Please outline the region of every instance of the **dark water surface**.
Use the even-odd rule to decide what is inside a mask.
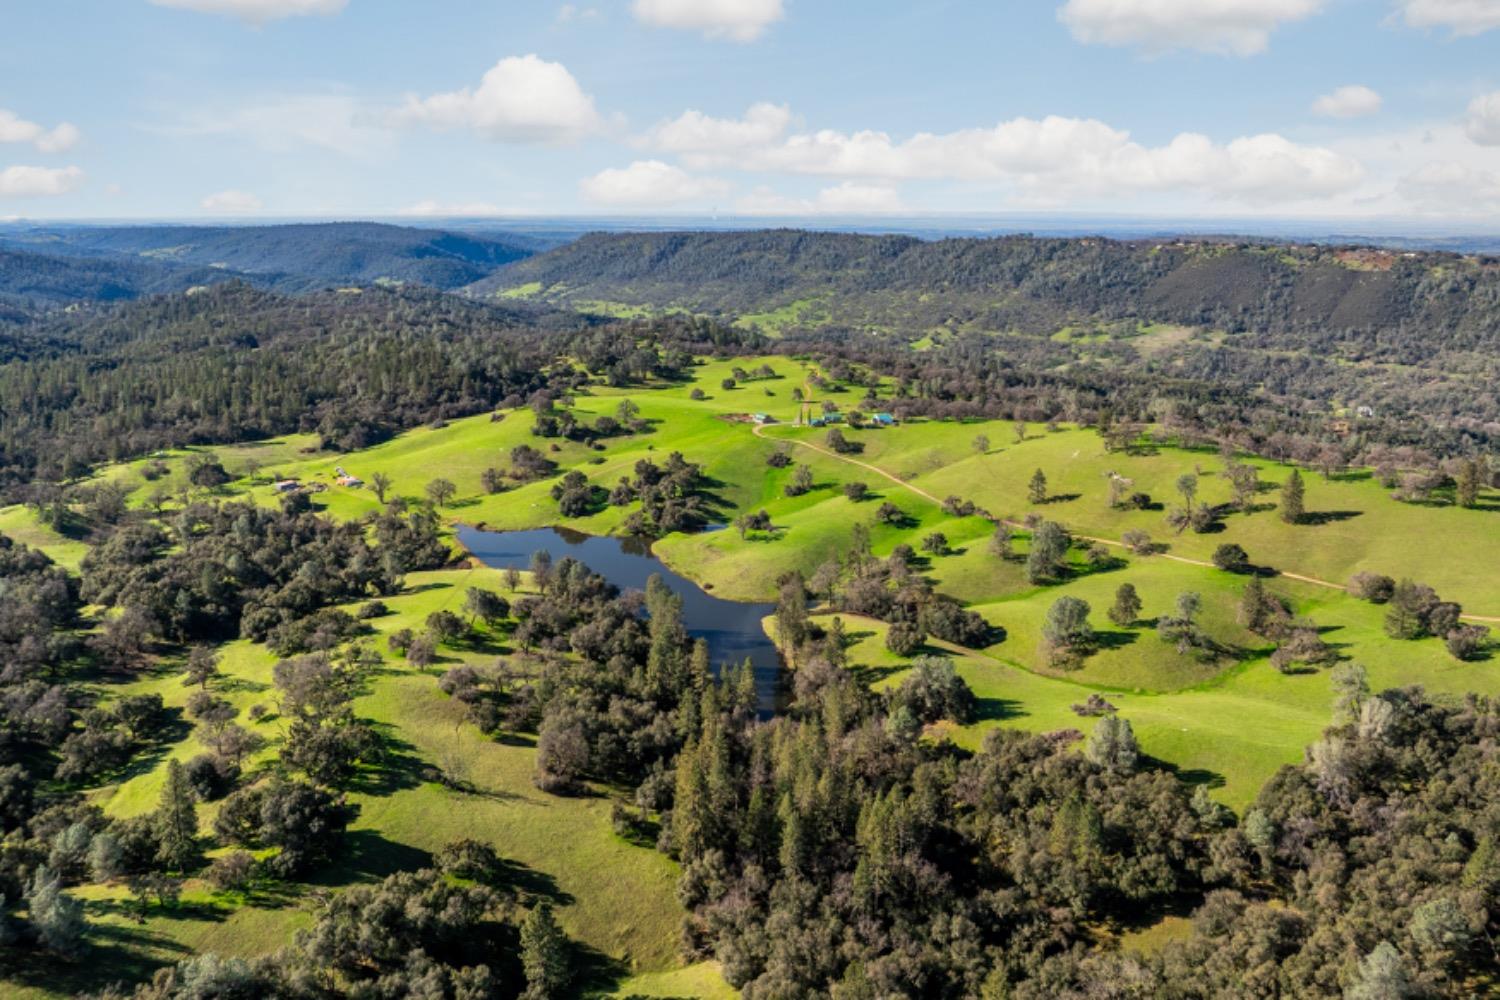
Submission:
[[[640,538],[592,536],[561,528],[492,532],[464,526],[458,529],[458,540],[487,567],[527,569],[534,552],[546,549],[556,561],[570,555],[622,590],[645,590],[649,577],[656,574],[682,599],[684,624],[691,636],[706,640],[715,669],[726,663],[739,663],[748,658],[753,664],[762,711],[775,710],[783,665],[778,651],[763,631],[761,621],[776,610],[773,604],[735,602],[712,596],[697,584],[673,572],[650,551],[649,544]]]

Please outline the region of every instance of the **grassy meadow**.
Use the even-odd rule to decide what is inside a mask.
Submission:
[[[929,648],[952,658],[981,701],[978,723],[933,733],[973,748],[997,725],[1040,731],[1093,726],[1070,706],[1102,692],[1134,726],[1145,754],[1241,810],[1279,766],[1297,760],[1327,722],[1331,697],[1326,671],[1283,676],[1268,664],[1269,645],[1239,627],[1235,611],[1246,578],[1169,557],[1207,561],[1219,543],[1238,542],[1256,565],[1339,584],[1364,569],[1426,582],[1476,616],[1500,616],[1500,584],[1488,569],[1500,561],[1500,495],[1489,491],[1476,510],[1397,503],[1364,471],[1327,479],[1304,472],[1313,524],[1287,525],[1277,517],[1273,487],[1253,514],[1231,514],[1213,535],[1172,534],[1159,511],[1118,511],[1108,507],[1106,475],[1113,471],[1170,506],[1179,475],[1197,472],[1200,499],[1217,504],[1230,496],[1219,455],[1161,444],[1132,455],[1108,453],[1094,430],[1030,428],[1022,438],[1011,424],[918,422],[882,430],[843,430],[864,449],[850,461],[819,451],[825,431],[791,425],[801,410],[792,390],[855,409],[857,392],[815,393],[806,362],[774,357],[705,362],[690,382],[632,389],[597,388],[573,401],[580,418],[611,414],[628,397],[651,424],[650,432],[607,440],[595,447],[536,438],[525,409],[417,429],[353,454],[322,452],[310,435],[211,450],[238,479],[221,493],[273,505],[272,477],[295,477],[329,487],[313,499],[332,516],[355,519],[380,508],[373,491],[334,485],[338,466],[368,482],[378,472],[391,478],[394,494],[419,499],[426,483],[440,475],[457,485],[457,498],[441,512],[449,521],[505,530],[560,523],[549,479],[490,495],[480,487],[485,469],[508,466],[509,449],[527,443],[607,489],[643,459],[663,460],[675,450],[706,469],[719,518],[765,508],[776,530],[741,538],[735,530],[667,537],[654,549],[671,567],[725,598],[773,600],[778,576],[794,568],[807,573],[848,549],[852,528],[889,500],[908,514],[906,525],[871,527],[878,556],[941,530],[949,551],[925,557],[920,571],[985,617],[1004,637],[986,649]],[[7,997],[52,997],[99,986],[97,969],[134,976],[202,949],[246,956],[273,950],[308,921],[312,894],[422,865],[445,842],[467,836],[493,843],[525,892],[553,898],[600,991],[649,996],[722,996],[731,993],[710,963],[683,967],[676,951],[675,865],[663,855],[614,835],[608,793],[566,799],[540,793],[531,783],[535,749],[524,741],[485,739],[437,687],[437,675],[458,661],[487,662],[508,653],[503,629],[455,650],[425,672],[386,652],[385,635],[461,604],[468,585],[505,591],[498,572],[462,565],[411,577],[369,640],[384,658],[355,707],[379,725],[394,751],[352,796],[361,808],[345,857],[307,892],[242,898],[190,882],[180,907],[135,922],[115,894],[89,893],[97,961],[82,967],[12,970],[0,989]],[[1275,577],[1266,581],[1348,658],[1366,665],[1375,688],[1420,683],[1435,691],[1500,693],[1500,664],[1455,662],[1436,640],[1394,643],[1381,632],[1382,610],[1315,583]],[[950,518],[934,500],[951,494],[1016,522],[1035,512],[1079,535],[1113,540],[1137,528],[1169,547],[1163,556],[1120,556],[1113,567],[1078,574],[1059,586],[1033,587],[1019,562],[1001,561],[987,550],[992,527],[982,517]],[[1039,648],[1045,612],[1064,593],[1087,600],[1102,647],[1073,671],[1051,668]],[[136,815],[155,808],[168,758],[189,759],[203,749],[189,735],[90,795],[112,816]],[[243,641],[224,646],[220,692],[242,709],[274,702],[272,653]],[[1209,662],[1178,654],[1151,626],[1185,590],[1201,594],[1203,628],[1235,653]],[[897,684],[910,663],[886,650],[882,623],[848,618],[850,663],[874,685]],[[175,504],[190,453],[165,455],[166,475],[147,483],[144,458],[96,473],[129,489],[132,505]],[[27,508],[0,509],[0,531],[76,570],[86,543],[51,531]],[[190,695],[172,661],[127,682],[99,682],[102,697],[153,692],[178,709]],[[782,495],[793,469],[770,469],[765,460],[780,446],[811,468],[817,487],[797,498]],[[1123,582],[1133,583],[1145,603],[1139,623],[1118,629],[1103,615]],[[600,535],[618,531],[630,509],[607,507],[568,526]],[[435,761],[462,768],[473,792],[455,792],[422,777]],[[753,370],[765,362],[777,377],[721,387],[735,366]],[[1026,485],[1038,467],[1048,476],[1049,503],[1030,505]],[[253,727],[270,741],[260,763],[273,758],[280,732],[273,712]],[[779,421],[760,433],[723,415],[759,412]],[[869,484],[870,497],[851,503],[840,488],[854,479]],[[1280,483],[1289,468],[1257,461],[1266,484]],[[799,302],[784,321],[816,305]]]

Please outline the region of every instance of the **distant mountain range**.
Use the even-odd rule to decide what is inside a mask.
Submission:
[[[0,228],[0,296],[14,305],[45,306],[81,301],[114,301],[239,278],[283,292],[309,291],[340,284],[396,282],[449,290],[476,282],[502,266],[528,257],[549,244],[543,239],[503,234],[472,234],[359,222],[263,226],[45,226]]]

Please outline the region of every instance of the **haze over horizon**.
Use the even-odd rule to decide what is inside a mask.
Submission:
[[[6,13],[13,50],[0,75],[0,220],[381,218],[414,221],[448,218],[847,220],[1080,217],[1198,228],[1238,220],[1444,233],[1500,230],[1500,4],[1483,0],[1056,0],[1015,9],[951,3],[938,10],[871,2],[856,20],[834,5],[803,0],[639,0],[509,7],[486,0],[456,0],[437,12],[351,0],[79,0],[66,17],[43,5]]]

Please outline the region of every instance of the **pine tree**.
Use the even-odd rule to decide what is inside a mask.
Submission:
[[[1264,584],[1259,576],[1252,576],[1243,591],[1239,609],[1239,622],[1249,631],[1256,634],[1263,634],[1270,618],[1271,610],[1271,599],[1265,590]]]
[[[1305,515],[1305,488],[1299,470],[1293,469],[1281,489],[1280,517],[1287,524],[1300,524]]]
[[[646,593],[646,605],[649,621],[650,644],[646,669],[647,691],[660,703],[682,692],[687,680],[687,663],[683,654],[688,638],[682,622],[682,599],[669,588],[658,575],[653,574],[648,581]]]
[[[1086,754],[1090,760],[1101,766],[1116,770],[1127,771],[1133,769],[1138,757],[1138,745],[1131,726],[1127,720],[1112,716],[1106,716],[1099,721],[1086,744]]]
[[[1031,478],[1028,489],[1028,499],[1031,504],[1037,505],[1046,503],[1049,495],[1047,477],[1039,467]]]
[[[527,985],[523,997],[527,1000],[551,1000],[561,996],[570,976],[567,941],[556,921],[549,903],[543,900],[531,910],[521,927],[522,962]]]
[[[1123,628],[1133,625],[1138,619],[1143,606],[1135,587],[1128,582],[1120,585],[1117,590],[1114,603],[1107,615],[1113,623]]]
[[[74,954],[79,950],[86,925],[82,903],[63,893],[59,877],[44,865],[37,869],[26,895],[31,922],[42,944],[51,951],[66,956]]]
[[[1480,481],[1480,468],[1478,463],[1472,459],[1463,461],[1456,477],[1456,490],[1455,497],[1458,505],[1465,508],[1473,508],[1477,506]]]
[[[195,802],[181,763],[174,759],[169,762],[166,779],[154,819],[158,841],[157,861],[166,869],[173,871],[187,871],[197,858],[196,836],[198,828]]]

